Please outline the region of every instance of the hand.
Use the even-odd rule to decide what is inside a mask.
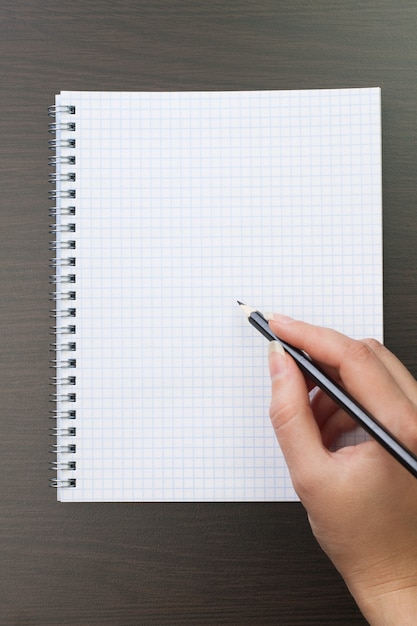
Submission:
[[[355,427],[354,422],[319,389],[310,401],[308,383],[291,357],[284,353],[278,342],[271,342],[269,362],[272,381],[271,420],[288,465],[294,486],[307,512],[314,535],[343,577],[362,611],[371,624],[398,625],[415,624],[417,613],[417,480],[373,440],[335,450],[331,447],[339,435]],[[352,395],[366,409],[378,419],[410,449],[417,453],[417,382],[395,356],[375,340],[356,341],[332,330],[317,327],[276,315],[269,323],[275,335],[304,350]]]

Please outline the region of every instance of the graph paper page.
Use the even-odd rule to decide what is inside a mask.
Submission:
[[[61,199],[61,222],[75,222],[74,239],[76,310],[74,343],[76,362],[75,401],[58,400],[58,427],[68,428],[68,405],[75,411],[76,451],[69,455],[65,435],[58,437],[59,461],[76,460],[76,470],[61,470],[61,478],[75,478],[75,487],[59,487],[58,498],[64,501],[264,501],[297,499],[269,419],[270,384],[267,368],[267,341],[249,325],[235,301],[239,300],[262,311],[274,311],[335,328],[353,337],[374,336],[382,340],[381,157],[380,90],[371,89],[240,92],[148,93],[61,92],[55,104],[76,106],[74,116],[59,109],[61,147],[57,156],[75,156],[75,165],[58,165],[58,173],[75,172],[75,181],[60,184],[75,191],[75,199]],[[66,217],[68,203],[75,206],[76,216]],[[64,312],[67,304],[63,295],[58,305]],[[75,139],[75,147],[66,147],[66,138]],[[65,131],[67,122],[75,122],[75,130]],[[58,255],[69,256],[64,244]],[[68,373],[57,371],[60,381]]]

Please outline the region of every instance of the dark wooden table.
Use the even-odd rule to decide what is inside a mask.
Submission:
[[[0,624],[11,625],[250,624],[364,624],[339,575],[312,539],[304,510],[299,504],[58,504],[48,484],[48,377],[49,343],[48,294],[47,107],[60,89],[121,90],[273,89],[382,86],[386,344],[417,374],[417,296],[416,208],[417,118],[417,6],[415,0],[255,0],[72,0],[3,0],[0,7],[1,173],[0,310],[1,340],[0,358],[1,480],[0,521]]]

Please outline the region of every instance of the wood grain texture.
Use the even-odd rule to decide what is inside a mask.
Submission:
[[[417,280],[415,191],[417,152],[417,46],[416,42],[417,6],[414,1],[304,0],[209,0],[131,0],[57,2],[50,0],[3,0],[0,7],[1,172],[0,283],[3,291],[0,306],[1,453],[2,463],[0,530],[2,553],[0,568],[0,624],[14,625],[247,624],[315,625],[365,623],[337,573],[312,538],[303,508],[297,504],[56,504],[54,491],[47,488],[49,370],[47,164],[46,108],[61,89],[143,90],[300,88],[382,86],[385,280],[385,324],[387,345],[417,374],[416,330]]]

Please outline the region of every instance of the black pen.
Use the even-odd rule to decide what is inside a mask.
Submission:
[[[270,341],[278,341],[287,353],[292,357],[303,372],[335,402],[348,414],[412,474],[417,478],[417,457],[381,424],[362,407],[338,384],[333,380],[304,352],[289,344],[275,335],[270,328],[268,322],[260,312],[238,301],[243,311],[252,325]]]

